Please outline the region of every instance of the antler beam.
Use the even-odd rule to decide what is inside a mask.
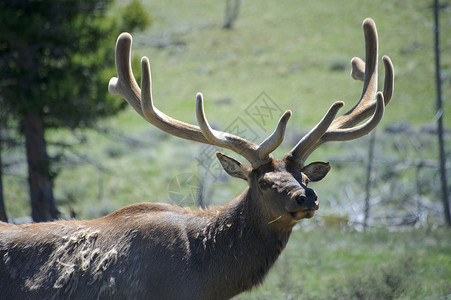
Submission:
[[[121,95],[144,119],[161,130],[178,137],[194,141],[223,147],[231,150],[243,156],[255,167],[272,160],[270,153],[278,147],[283,139],[288,120],[291,115],[291,111],[286,111],[281,118],[275,131],[259,145],[257,145],[238,136],[225,132],[213,130],[209,125],[204,112],[202,94],[198,93],[196,99],[196,114],[200,127],[193,125],[174,119],[160,111],[154,106],[153,102],[151,80],[151,73],[149,61],[147,57],[143,57],[141,61],[142,80],[140,89],[133,75],[130,56],[132,44],[132,38],[130,34],[126,33],[122,33],[117,40],[116,51],[116,65],[118,76],[111,79],[109,85],[109,93]]]
[[[291,111],[286,111],[281,118],[275,131],[258,146],[255,144],[239,137],[230,134],[225,132],[213,130],[210,126],[207,120],[204,112],[203,97],[201,93],[197,93],[196,110],[196,114],[198,123],[203,134],[210,144],[230,149],[246,158],[249,162],[257,162],[260,164],[267,162],[270,158],[270,153],[272,152],[282,143],[284,136],[287,123],[291,115]]]
[[[339,101],[335,102],[328,111],[325,116],[310,132],[306,134],[290,152],[284,158],[294,161],[302,167],[310,154],[321,145],[326,142],[352,140],[367,134],[374,129],[382,118],[385,106],[389,103],[393,93],[394,79],[394,71],[392,63],[389,57],[384,56],[383,60],[385,67],[385,74],[384,89],[383,93],[377,91],[377,72],[378,42],[376,26],[372,19],[366,18],[363,23],[366,49],[366,63],[356,57],[351,60],[352,69],[351,74],[354,79],[363,80],[364,84],[361,98],[353,108],[343,115],[334,120],[335,116],[339,109],[343,106],[343,102]],[[356,126],[367,118],[371,119],[360,125]]]

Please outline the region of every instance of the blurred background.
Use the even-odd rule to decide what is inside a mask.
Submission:
[[[118,35],[125,30],[133,35],[132,65],[139,84],[141,56],[148,56],[151,64],[154,102],[157,108],[176,119],[196,125],[195,98],[197,92],[203,92],[207,116],[214,128],[238,134],[259,143],[271,133],[284,110],[293,110],[283,144],[273,154],[280,158],[321,119],[334,100],[344,100],[343,114],[360,99],[363,83],[350,77],[350,61],[355,55],[364,59],[365,49],[362,22],[367,17],[373,18],[377,25],[379,40],[379,91],[383,88],[384,73],[381,56],[389,55],[395,67],[395,93],[376,132],[355,141],[324,144],[308,160],[330,161],[333,169],[323,181],[312,184],[320,199],[320,209],[313,219],[302,221],[295,229],[285,251],[261,287],[236,299],[447,299],[451,297],[451,238],[444,200],[441,175],[450,175],[451,145],[451,1],[443,0],[438,5],[440,42],[442,109],[437,109],[434,1],[343,0],[325,1],[260,1],[256,3],[243,0],[207,1],[73,1],[0,1],[0,203],[1,219],[16,223],[63,218],[90,219],[100,217],[126,205],[147,201],[206,208],[228,202],[243,191],[247,183],[228,177],[221,169],[214,154],[219,149],[169,136],[147,123],[118,96],[107,95],[108,80],[115,76],[114,47]],[[438,121],[441,116],[443,124],[443,156],[448,160],[446,164],[440,161]],[[449,177],[446,190],[450,193]]]

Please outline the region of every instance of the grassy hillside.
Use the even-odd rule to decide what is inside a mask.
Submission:
[[[238,296],[233,299],[371,299],[449,299],[451,291],[451,273],[450,256],[451,242],[449,238],[449,231],[436,231],[432,232],[422,231],[395,233],[382,230],[377,230],[365,233],[336,231],[332,228],[324,228],[311,231],[295,230],[285,251],[284,251],[262,286],[255,290]]]
[[[155,98],[161,108],[178,117],[191,121],[195,116],[188,114],[192,110],[194,94],[201,90],[209,101],[225,98],[235,100],[229,106],[219,109],[214,107],[208,111],[212,119],[227,123],[231,122],[223,110],[239,111],[264,91],[280,104],[281,109],[294,109],[293,128],[308,127],[317,121],[331,101],[337,99],[345,99],[350,107],[360,96],[361,85],[347,75],[349,70],[348,63],[353,56],[364,56],[364,44],[361,23],[365,17],[372,17],[378,25],[380,44],[380,55],[387,54],[392,58],[396,69],[396,97],[383,124],[407,120],[416,124],[428,123],[434,118],[433,105],[428,105],[434,98],[434,80],[433,37],[431,1],[322,1],[318,3],[281,1],[277,2],[263,1],[256,4],[244,2],[234,31],[222,31],[223,3],[216,2],[196,4],[181,4],[177,1],[166,1],[159,4],[153,2],[148,4],[149,12],[155,17],[155,24],[146,33],[134,36],[140,48],[139,54],[148,55],[153,67]],[[446,72],[450,67],[450,58],[447,54],[450,47],[449,11],[444,11],[442,26],[443,65]],[[160,39],[183,42],[184,46],[176,46],[157,49],[144,45]],[[344,69],[334,68],[338,64],[344,64]]]
[[[377,224],[382,218],[398,218],[399,214],[408,215],[416,205],[429,209],[420,226],[431,228],[441,223],[435,137],[419,130],[435,121],[435,100],[432,1],[347,0],[307,1],[243,1],[238,20],[233,30],[222,30],[225,1],[143,1],[155,23],[143,33],[134,34],[133,56],[137,61],[145,54],[151,61],[155,105],[169,116],[195,124],[195,96],[198,91],[204,94],[207,116],[215,128],[222,129],[238,124],[260,142],[272,131],[283,111],[291,109],[293,113],[283,145],[274,155],[280,157],[294,145],[302,134],[318,122],[333,101],[344,100],[348,110],[357,102],[363,85],[351,79],[349,61],[354,56],[364,57],[364,40],[361,25],[365,17],[372,17],[377,25],[379,36],[379,57],[389,54],[395,66],[395,94],[377,131],[376,166],[372,191],[373,224]],[[326,180],[313,186],[320,196],[321,208],[314,220],[302,222],[301,230],[295,230],[286,250],[262,287],[237,299],[331,299],[376,299],[391,298],[408,299],[447,298],[451,293],[451,240],[448,230],[430,231],[426,229],[407,233],[393,233],[383,230],[365,233],[340,231],[336,229],[319,229],[331,219],[356,224],[361,221],[365,186],[365,172],[368,141],[367,136],[358,141],[325,146],[312,156],[311,160],[330,160],[333,168]],[[162,201],[191,206],[196,206],[198,187],[203,185],[206,193],[216,199],[209,204],[222,204],[242,192],[246,183],[223,177],[214,161],[209,165],[212,152],[208,147],[171,137],[150,126],[129,108],[118,116],[101,122],[95,130],[48,132],[51,156],[63,155],[66,159],[56,165],[55,195],[61,212],[67,216],[73,211],[78,218],[95,218],[128,204],[146,201]],[[26,175],[23,152],[4,152],[4,161],[11,164],[5,177],[5,203],[9,216],[15,218],[29,215]],[[445,100],[451,97],[451,11],[449,1],[442,1],[442,41],[443,95]],[[273,111],[262,120],[251,113],[266,100],[271,100]],[[401,123],[409,124],[411,129],[396,135],[385,133],[384,128]],[[451,125],[451,106],[447,100],[444,109],[446,127]],[[55,142],[75,145],[72,149],[56,146]],[[451,153],[450,135],[447,136],[447,153]],[[119,9],[128,1],[123,1],[114,9]],[[111,41],[111,56],[116,42]],[[380,64],[380,81],[384,70]],[[415,165],[425,159],[425,165]],[[310,225],[315,231],[305,230]]]
[[[217,128],[225,129],[239,118],[254,131],[258,142],[271,132],[282,112],[288,109],[293,111],[283,146],[275,155],[281,155],[295,144],[301,133],[315,125],[334,100],[345,100],[347,110],[354,105],[360,96],[362,85],[349,77],[349,61],[354,56],[364,57],[364,42],[361,24],[365,17],[371,17],[377,22],[380,44],[380,56],[387,53],[394,61],[396,76],[394,97],[379,128],[379,132],[389,124],[407,122],[417,128],[432,122],[435,118],[432,10],[430,1],[297,1],[261,1],[257,4],[243,2],[234,31],[222,30],[224,3],[212,1],[191,1],[187,3],[169,0],[144,3],[155,22],[144,33],[134,34],[134,56],[137,61],[144,54],[151,59],[154,98],[157,107],[175,118],[195,124],[194,100],[197,92],[203,91],[208,118]],[[55,189],[59,203],[74,202],[79,217],[94,217],[126,204],[154,199],[165,200],[168,195],[165,185],[178,174],[193,173],[200,177],[205,171],[195,159],[205,150],[204,146],[166,136],[145,123],[131,108],[115,118],[101,123],[100,128],[114,132],[110,135],[100,134],[96,131],[82,132],[51,132],[48,136],[51,141],[76,144],[82,142],[73,152],[57,147],[50,149],[53,155],[64,154],[71,161],[60,166]],[[6,178],[6,197],[11,216],[18,217],[29,213],[23,210],[27,205],[25,170],[23,163],[12,170],[13,176]],[[444,71],[444,100],[450,97],[450,59],[451,38],[450,9],[444,9],[442,15],[442,63]],[[277,110],[263,121],[252,119],[249,114],[262,93],[276,104]],[[349,146],[357,153],[366,153],[353,143],[335,145],[313,154],[312,159],[325,160],[341,153],[349,157]],[[240,183],[232,183],[232,191],[223,193],[221,201],[226,201],[245,186]],[[436,151],[434,144],[420,154],[429,158],[436,157]],[[451,106],[445,103],[445,116],[451,115]],[[20,160],[20,153],[12,153],[12,160]],[[115,41],[111,41],[112,55]],[[116,9],[126,4],[121,1]],[[161,187],[156,192],[151,186]],[[444,125],[450,125],[446,117]]]

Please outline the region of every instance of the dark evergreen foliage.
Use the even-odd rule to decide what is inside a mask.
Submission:
[[[136,28],[143,28],[148,24],[142,16],[146,14],[140,5],[140,20],[125,20],[120,16],[116,16],[106,13],[112,0],[20,0],[1,0],[0,5],[0,109],[8,112],[7,118],[15,120],[26,141],[28,168],[33,221],[45,221],[57,218],[57,211],[52,190],[52,180],[56,174],[51,174],[50,159],[46,151],[45,129],[65,127],[71,128],[89,126],[97,119],[114,114],[126,105],[117,97],[110,96],[107,89],[109,78],[115,74],[113,50],[116,38],[123,29],[131,31]]]

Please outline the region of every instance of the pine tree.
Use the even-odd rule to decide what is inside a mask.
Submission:
[[[112,2],[108,0],[46,0],[42,1],[24,0],[3,0],[0,5],[0,109],[7,108],[20,125],[18,129],[25,137],[32,216],[35,222],[46,221],[58,218],[58,214],[52,189],[52,180],[55,176],[47,150],[45,134],[47,129],[64,127],[73,128],[92,125],[98,118],[112,115],[125,106],[124,102],[107,94],[107,87],[110,74],[114,74],[114,61],[113,48],[117,35],[124,29],[131,31],[136,27],[145,28],[146,24],[141,23],[127,24],[120,22],[121,18],[107,16],[107,9]],[[150,22],[145,17],[143,22]]]

